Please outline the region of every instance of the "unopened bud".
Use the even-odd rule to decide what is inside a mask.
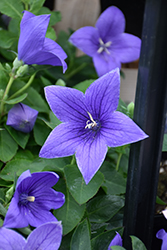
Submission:
[[[129,116],[132,120],[133,117],[134,111],[134,103],[132,102],[128,104],[127,108],[129,115]]]
[[[19,68],[19,67],[23,65],[23,61],[18,60],[17,56],[13,62],[13,71],[14,71]]]
[[[28,65],[25,64],[25,65],[19,67],[19,68],[16,73],[15,77],[19,77],[25,75],[28,71]]]
[[[59,79],[56,81],[56,85],[61,86],[66,86],[66,84],[62,79]]]

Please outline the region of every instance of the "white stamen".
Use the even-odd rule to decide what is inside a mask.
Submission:
[[[86,128],[90,129],[97,126],[97,124],[93,119],[92,115],[88,112],[87,112],[90,118],[91,119],[86,122],[85,130]],[[89,124],[89,122],[90,122],[90,123]]]
[[[34,202],[35,201],[35,197],[33,196],[27,196],[27,198],[26,199],[31,202]]]
[[[99,54],[103,52],[104,51],[108,54],[110,54],[109,50],[106,48],[111,47],[109,46],[113,43],[110,41],[109,41],[106,43],[103,42],[101,38],[99,38],[100,47],[98,48],[97,53],[99,53]]]

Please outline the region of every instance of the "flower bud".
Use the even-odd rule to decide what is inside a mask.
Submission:
[[[25,64],[25,65],[19,67],[16,73],[15,77],[17,77],[25,75],[28,71],[28,65]]]
[[[55,85],[62,86],[66,86],[66,83],[61,79],[59,79],[57,80]]]
[[[127,109],[129,114],[127,115],[132,119],[133,118],[134,110],[134,103],[132,102],[128,104]]]

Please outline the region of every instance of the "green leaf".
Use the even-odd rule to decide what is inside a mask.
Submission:
[[[129,236],[131,237],[133,250],[147,250],[144,244],[140,239],[135,236]]]
[[[29,11],[35,14],[37,14],[39,10],[40,10],[43,5],[45,1],[46,0],[30,0],[30,10]]]
[[[78,165],[67,165],[64,170],[65,176],[69,190],[75,200],[80,204],[81,204],[85,203],[96,194],[102,183],[104,178],[102,174],[99,172],[96,173],[96,174],[89,183],[90,184],[86,185],[84,180],[77,166]]]
[[[165,152],[167,151],[167,134],[165,132],[163,140],[163,144],[162,151]]]
[[[96,237],[91,240],[91,242],[92,250],[108,250],[109,245],[113,238],[115,237],[116,233],[115,234],[116,230],[118,233],[120,228],[114,228],[113,230],[109,230],[106,232],[102,233]]]
[[[157,196],[156,197],[156,203],[162,205],[167,205],[166,203]]]
[[[52,26],[61,21],[61,12],[59,11],[53,11],[51,12],[51,16],[50,20],[49,25]]]
[[[54,28],[50,27],[49,26],[46,33],[46,37],[55,41],[56,39],[56,34]]]
[[[88,79],[90,80],[86,80],[75,85],[74,88],[79,90],[83,92],[84,94],[86,90],[96,79]]]
[[[45,122],[39,119],[37,119],[33,129],[34,137],[37,144],[41,146],[43,145],[48,136],[51,131],[51,129],[44,123]]]
[[[10,17],[21,20],[22,18],[22,13],[24,9],[22,4],[21,1],[22,0],[1,0],[0,3],[0,7],[1,13],[2,13]]]
[[[87,210],[89,217],[90,221],[93,222],[100,223],[105,222],[111,219],[124,205],[124,199],[119,196],[110,195],[100,196],[96,197],[89,201],[87,205]]]
[[[113,195],[125,193],[126,189],[126,180],[120,173],[116,171],[115,167],[113,166],[108,162],[104,162],[104,163],[100,169],[100,172],[102,172],[105,178],[104,183],[102,185],[103,188],[106,188],[103,190],[107,190],[106,193],[109,194]]]
[[[6,30],[0,30],[0,38],[1,36],[0,43],[0,47],[6,49],[10,48],[15,41],[17,41],[18,37],[13,33]]]
[[[15,130],[15,129],[10,126],[6,126],[5,124],[6,131],[7,130],[12,137],[18,145],[24,149],[25,149],[26,146],[29,138],[30,136],[30,134],[28,133],[24,133],[20,131]]]
[[[113,246],[112,245],[111,250],[126,250],[126,249],[120,246]]]
[[[7,211],[5,207],[0,203],[0,214],[4,216],[5,217]]]
[[[10,100],[6,100],[5,103],[10,104],[15,104],[21,102],[26,98],[28,94],[26,93],[25,93],[20,96],[16,98]]]
[[[81,205],[78,204],[73,198],[69,192],[68,189],[66,189],[65,183],[61,182],[63,181],[61,178],[55,186],[56,190],[59,191],[63,192],[65,195],[65,201],[64,205],[60,208],[56,210],[54,210],[54,214],[57,219],[62,221],[63,229],[63,234],[66,234],[73,230],[75,227],[81,220],[84,214],[85,210],[85,204]]]
[[[50,121],[49,122],[45,120],[42,120],[52,129],[53,129],[62,122],[56,117],[52,111],[50,111],[49,114]]]
[[[91,250],[90,236],[89,232],[90,232],[88,224],[88,221],[86,219],[81,223],[79,224],[74,232],[74,233],[71,240],[71,246],[70,250]]]
[[[8,132],[4,129],[5,130],[0,130],[0,160],[4,162],[6,162],[12,159],[15,154],[16,154],[18,147],[17,143],[15,142]]]

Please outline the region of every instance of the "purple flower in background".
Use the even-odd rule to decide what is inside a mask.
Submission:
[[[4,228],[5,227],[0,228],[0,246],[1,246],[3,250],[15,250],[13,249],[22,250],[42,249],[49,250],[53,249],[55,250],[59,249],[62,237],[62,227],[61,222],[49,222],[44,224],[33,230],[26,240],[23,236],[16,232],[10,229]]]
[[[116,235],[111,242],[108,248],[108,250],[112,250],[111,246],[122,246],[122,239],[119,233],[117,232],[116,231]]]
[[[68,57],[67,56],[66,54],[60,46],[54,41],[48,38],[45,38],[46,33],[50,18],[50,15],[42,15],[36,16],[28,11],[24,11],[24,13],[20,26],[20,36],[18,46],[18,59],[23,61],[26,64],[37,64],[41,65],[46,64],[56,66],[63,66],[63,72],[65,72],[67,68],[67,66],[64,60]]]
[[[162,229],[158,231],[156,235],[157,238],[162,240],[162,243],[161,250],[167,250],[167,234],[165,230],[163,229]]]
[[[12,127],[17,130],[21,131],[25,133],[29,133],[33,128],[38,114],[38,111],[35,110],[24,104],[20,103],[18,103],[11,108],[8,113],[8,116],[6,124]]]
[[[100,16],[96,23],[95,28],[90,26],[80,28],[70,36],[70,42],[80,49],[86,54],[92,57],[94,65],[99,76],[103,75],[108,72],[117,67],[121,68],[121,63],[127,63],[138,59],[140,54],[141,40],[137,37],[130,34],[124,33],[125,27],[125,18],[122,12],[121,12],[117,7],[113,6],[106,9]]]
[[[25,227],[29,224],[34,227],[38,227],[40,225],[44,223],[54,221],[58,221],[49,210],[52,209],[57,209],[61,207],[64,203],[65,199],[64,194],[55,191],[51,187],[57,183],[59,176],[52,172],[39,172],[31,174],[29,169],[21,174],[17,181],[16,190],[12,199],[4,221],[4,227],[14,228],[18,228]]]
[[[45,92],[46,98],[53,112],[63,123],[57,126],[51,133],[47,139],[40,152],[39,156],[45,158],[52,158],[69,156],[75,154],[79,169],[82,174],[86,184],[91,180],[100,167],[105,158],[107,151],[107,145],[110,147],[115,147],[120,146],[141,140],[148,137],[129,117],[119,112],[115,111],[117,108],[119,99],[120,81],[119,69],[116,69],[96,80],[86,91],[85,95],[78,90],[59,86],[51,86],[45,87]]]

